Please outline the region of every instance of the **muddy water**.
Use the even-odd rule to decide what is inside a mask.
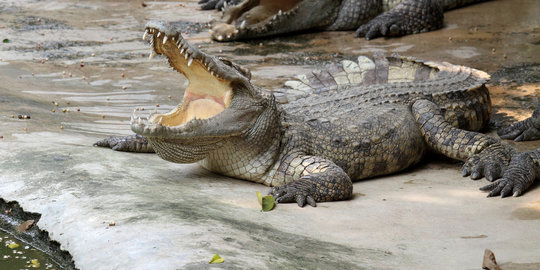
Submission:
[[[55,262],[50,259],[45,253],[40,251],[17,239],[1,230],[0,231],[0,269],[7,270],[29,269],[33,268],[48,269],[63,269]]]

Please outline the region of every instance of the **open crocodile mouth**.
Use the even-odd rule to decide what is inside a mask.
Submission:
[[[242,32],[252,32],[256,33],[265,32],[271,32],[271,29],[281,22],[286,21],[288,17],[292,16],[300,9],[299,4],[306,0],[247,0],[236,6],[231,6],[224,9],[224,18],[226,22],[215,25],[210,32],[212,37],[219,41],[235,40],[237,35],[242,35]]]
[[[176,108],[165,114],[152,113],[147,119],[132,116],[131,125],[133,131],[141,135],[150,136],[172,130],[183,132],[190,129],[190,125],[198,124],[217,115],[229,107],[233,93],[230,80],[225,79],[226,75],[217,68],[216,59],[205,54],[187,43],[177,31],[169,31],[167,27],[156,23],[155,27],[149,22],[142,39],[149,41],[153,49],[151,57],[156,54],[162,54],[166,56],[171,66],[186,77],[189,83],[185,90],[182,102]]]

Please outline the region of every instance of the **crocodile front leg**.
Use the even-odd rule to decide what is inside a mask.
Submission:
[[[282,163],[275,177],[289,177],[300,176],[300,178],[294,181],[281,186],[272,188],[269,194],[273,195],[277,202],[281,203],[296,202],[300,207],[304,207],[306,203],[315,207],[317,202],[321,202],[341,200],[345,200],[351,198],[353,187],[352,182],[348,175],[339,167],[331,161],[319,157],[306,155],[299,155],[295,156],[287,156],[282,160],[289,163]]]
[[[466,161],[463,167],[463,176],[469,176],[473,179],[478,179],[484,177],[491,181],[502,178],[495,183],[482,187],[481,190],[490,191],[488,197],[500,195],[504,197],[512,193],[516,196],[521,195],[534,181],[540,174],[540,155],[539,150],[529,152],[519,153],[510,146],[496,139],[480,133],[455,128],[445,121],[437,105],[430,101],[424,100],[418,100],[412,106],[412,112],[427,143],[434,150],[452,158]]]
[[[147,138],[140,135],[135,134],[130,136],[112,136],[106,139],[101,140],[95,143],[94,142],[94,146],[107,147],[117,151],[131,152],[146,153],[155,153],[151,145],[148,141]]]
[[[443,7],[439,1],[435,0],[405,0],[390,10],[385,12],[363,25],[359,27],[355,33],[355,37],[364,37],[368,40],[379,37],[394,37],[417,33],[430,31],[442,28],[444,15]]]
[[[522,141],[535,140],[540,139],[540,101],[536,107],[531,117],[505,128],[498,130],[498,135],[503,139],[508,139],[516,141]]]

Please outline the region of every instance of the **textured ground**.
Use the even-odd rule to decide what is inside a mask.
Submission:
[[[486,180],[473,181],[460,177],[460,164],[436,157],[404,173],[355,183],[353,200],[319,204],[317,208],[299,208],[294,204],[280,205],[270,213],[260,213],[255,191],[267,192],[267,187],[212,174],[194,165],[181,165],[166,162],[153,155],[120,153],[90,146],[93,142],[111,134],[129,134],[129,116],[135,106],[166,111],[176,105],[182,95],[185,79],[174,72],[160,59],[147,60],[149,51],[141,39],[144,24],[149,18],[176,21],[188,32],[188,39],[210,53],[224,55],[250,68],[256,84],[273,88],[288,78],[329,61],[380,51],[466,65],[493,73],[492,89],[497,123],[507,119],[499,113],[520,119],[530,114],[540,92],[540,2],[533,0],[507,0],[493,1],[446,13],[446,29],[397,39],[366,41],[352,38],[352,32],[315,33],[240,43],[219,44],[210,42],[203,24],[219,14],[197,10],[196,1],[145,2],[146,8],[138,1],[11,1],[0,3],[0,114],[0,198],[18,201],[25,210],[42,213],[38,224],[73,255],[77,266],[82,269],[204,269],[215,252],[226,260],[213,268],[396,269],[480,269],[484,248],[491,248],[505,269],[539,269],[540,188],[536,184],[524,197],[487,199],[478,189]],[[540,148],[539,142],[519,144],[520,149]],[[30,119],[18,119],[19,114],[31,115]]]

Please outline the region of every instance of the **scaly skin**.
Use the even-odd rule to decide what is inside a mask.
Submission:
[[[242,1],[234,0],[200,0],[202,9],[223,8],[223,21],[214,25],[210,32],[213,39],[220,41],[227,41],[251,39],[303,31],[333,31],[356,30],[355,36],[364,37],[369,40],[378,37],[394,37],[435,30],[443,27],[443,11],[486,0],[246,0]],[[223,7],[226,2],[229,6]]]
[[[153,150],[165,160],[182,163],[197,162],[210,171],[229,176],[265,184],[273,187],[270,193],[280,202],[296,202],[301,206],[321,202],[347,199],[351,197],[354,181],[397,172],[416,164],[429,150],[464,162],[463,175],[476,179],[484,177],[491,181],[501,179],[483,188],[492,196],[520,195],[530,186],[539,173],[539,151],[520,153],[500,140],[477,132],[488,123],[491,112],[491,103],[488,91],[484,84],[490,77],[480,70],[444,63],[428,62],[396,56],[388,57],[376,54],[373,59],[363,56],[354,61],[347,60],[330,66],[326,69],[299,76],[298,80],[286,82],[287,88],[267,92],[251,84],[249,71],[225,59],[210,56],[187,44],[178,32],[161,23],[148,23],[145,35],[150,41],[155,53],[165,55],[172,67],[186,76],[189,81],[182,104],[168,114],[152,114],[148,119],[132,117],[131,128],[138,136],[112,137],[95,144],[119,150],[139,152]]]

